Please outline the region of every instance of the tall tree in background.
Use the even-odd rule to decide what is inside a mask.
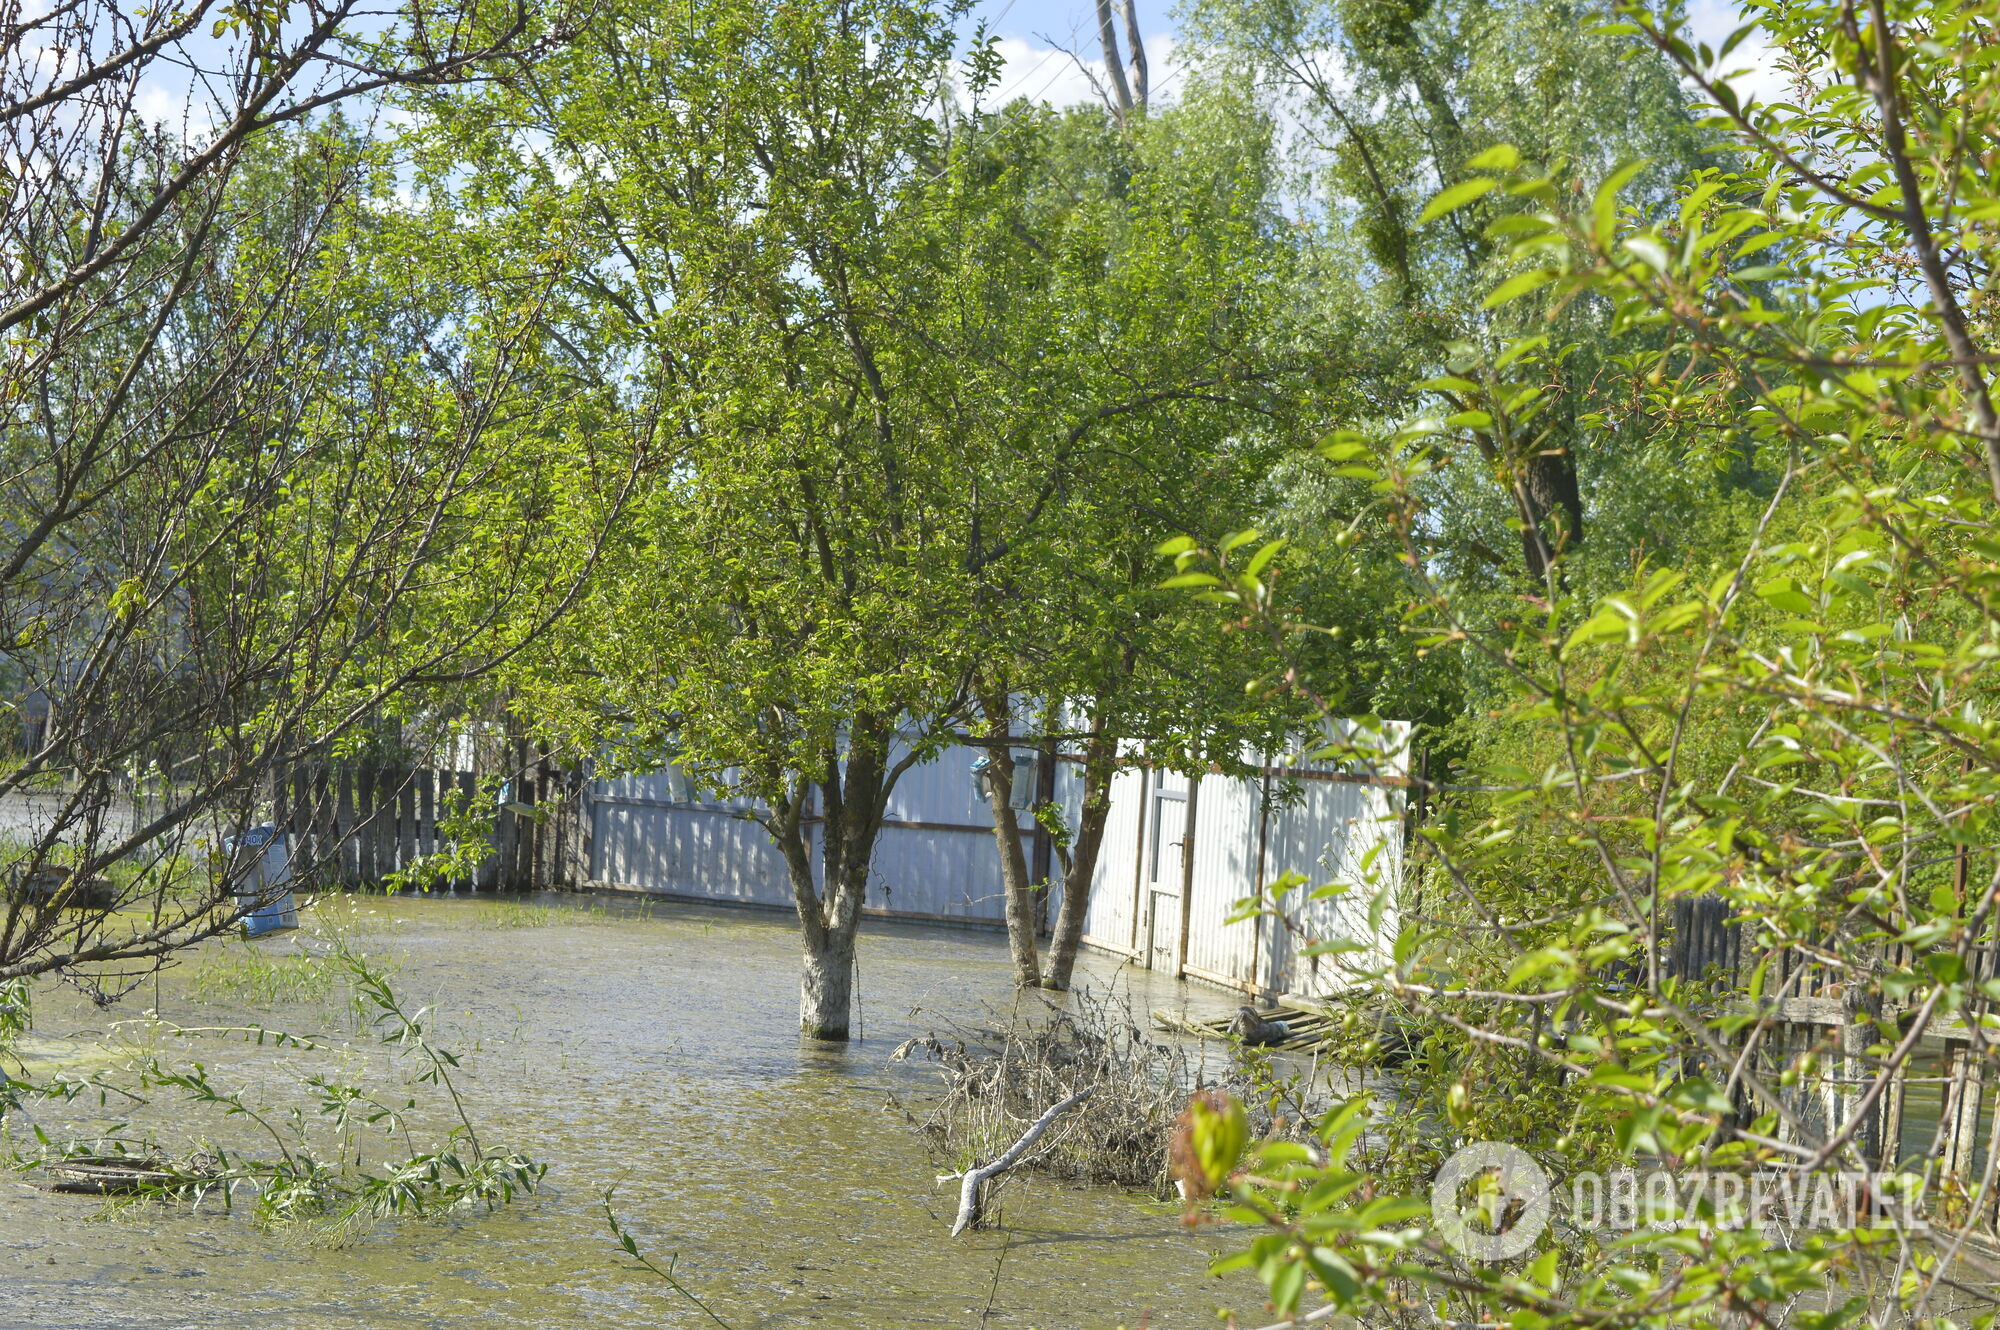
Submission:
[[[1268,211],[1269,128],[1253,108],[1216,90],[1198,87],[1182,104],[1127,123],[1090,108],[1061,113],[1022,104],[955,122],[936,181],[940,244],[955,256],[949,319],[929,318],[930,335],[960,368],[961,436],[984,438],[969,566],[978,643],[971,668],[978,723],[969,739],[987,749],[985,790],[998,850],[1016,978],[1022,985],[1069,987],[1118,762],[1139,752],[1166,763],[1236,759],[1246,732],[1268,737],[1245,708],[1243,687],[1260,644],[1248,636],[1224,642],[1196,629],[1186,599],[1160,590],[1146,550],[1167,537],[1234,530],[1259,509],[1263,474],[1283,440],[1268,422],[1291,374],[1285,346],[1271,344],[1287,260]],[[1044,803],[1032,858],[1013,801],[1015,746],[1080,755],[1081,794],[1076,824],[1064,826]],[[1058,870],[1064,887],[1045,968],[1037,951],[1042,898]]]
[[[1147,54],[1134,0],[1096,0],[1099,47],[1102,55],[1108,87],[1100,90],[1114,119],[1122,125],[1144,116],[1149,107],[1150,81]],[[1120,49],[1119,20],[1122,16],[1126,45],[1129,50],[1129,67]]]
[[[1681,86],[1666,62],[1634,53],[1595,27],[1602,14],[1589,3],[1542,4],[1523,0],[1315,0],[1289,5],[1242,0],[1199,0],[1190,16],[1191,36],[1203,59],[1243,76],[1297,118],[1307,200],[1302,211],[1326,244],[1328,318],[1367,324],[1376,343],[1373,379],[1383,413],[1400,414],[1412,389],[1457,417],[1490,482],[1504,495],[1519,554],[1515,570],[1540,587],[1558,560],[1585,539],[1588,504],[1580,458],[1590,429],[1576,406],[1590,379],[1606,367],[1602,312],[1587,302],[1567,308],[1541,330],[1576,353],[1548,358],[1543,392],[1552,403],[1537,434],[1507,439],[1479,422],[1462,381],[1466,347],[1490,348],[1493,338],[1518,330],[1513,312],[1484,305],[1484,293],[1509,273],[1509,251],[1486,228],[1521,204],[1504,193],[1486,192],[1436,225],[1425,225],[1428,200],[1461,187],[1480,192],[1474,158],[1502,143],[1560,167],[1575,182],[1599,179],[1629,159],[1651,163],[1630,189],[1633,201],[1659,207],[1673,184],[1699,163],[1706,140],[1687,111]],[[1496,561],[1504,538],[1471,529],[1462,546]],[[1462,509],[1477,527],[1483,504],[1475,497]]]

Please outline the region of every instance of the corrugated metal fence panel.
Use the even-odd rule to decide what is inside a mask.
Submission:
[[[1185,955],[1188,966],[1213,976],[1249,983],[1255,964],[1256,931],[1248,923],[1226,924],[1237,902],[1255,890],[1258,781],[1208,774],[1197,785],[1192,894],[1188,912],[1189,934]]]
[[[1291,932],[1274,921],[1226,923],[1239,900],[1288,872],[1299,872],[1308,883],[1288,897],[1291,921],[1309,936],[1366,939],[1384,948],[1397,923],[1388,912],[1378,937],[1368,938],[1368,887],[1360,885],[1342,901],[1305,902],[1312,888],[1334,880],[1357,880],[1370,846],[1381,846],[1374,864],[1379,880],[1394,883],[1400,874],[1403,793],[1399,787],[1409,727],[1393,725],[1386,760],[1300,763],[1268,777],[1205,776],[1196,797],[1193,890],[1183,903],[1182,858],[1189,779],[1178,773],[1124,765],[1112,779],[1112,804],[1086,918],[1086,941],[1167,969],[1179,963],[1182,910],[1188,919],[1186,966],[1203,977],[1297,993],[1324,992],[1342,982],[1333,963],[1298,957]],[[761,826],[716,804],[697,805],[684,777],[671,772],[599,781],[595,787],[592,877],[649,890],[783,906],[792,900],[785,863]],[[979,749],[950,748],[905,773],[893,793],[872,866],[868,908],[893,914],[996,923],[1006,914],[988,809],[970,769]],[[1081,812],[1082,770],[1067,760],[1054,768],[1054,798],[1073,827]],[[1020,825],[1032,837],[1033,820],[1022,812]]]
[[[669,766],[660,772],[622,775],[598,779],[593,783],[592,797],[602,801],[648,805],[677,805],[728,809],[747,811],[757,806],[753,800],[743,799],[717,800],[699,793],[686,775],[677,768]]]
[[[1387,784],[1399,783],[1408,776],[1409,745],[1412,731],[1410,722],[1390,721],[1367,725],[1353,720],[1336,719],[1326,722],[1326,747],[1345,743],[1355,747],[1344,760],[1338,756],[1308,761],[1304,755],[1315,751],[1315,741],[1303,740],[1300,751],[1280,760],[1279,765],[1302,771],[1337,773],[1372,779]]]
[[[1147,781],[1141,768],[1129,767],[1119,770],[1112,779],[1112,801],[1091,890],[1084,932],[1086,940],[1092,945],[1129,954],[1136,946],[1136,905],[1141,857],[1142,788]]]
[[[1350,884],[1351,889],[1342,897],[1314,903],[1305,911],[1304,930],[1309,937],[1338,938],[1369,944],[1369,951],[1345,957],[1348,965],[1374,969],[1387,962],[1399,922],[1395,907],[1400,882],[1403,847],[1403,797],[1399,791],[1363,786],[1363,812],[1347,824],[1332,880]],[[1330,958],[1319,966],[1317,987],[1307,991],[1332,991],[1353,983],[1352,969],[1345,973]],[[1371,931],[1368,919],[1373,899],[1386,891],[1387,897],[1379,928]]]
[[[1367,919],[1369,900],[1376,888],[1364,881],[1362,865],[1372,846],[1382,846],[1372,864],[1384,883],[1394,882],[1400,856],[1401,826],[1399,799],[1393,791],[1370,785],[1313,781],[1274,782],[1267,845],[1267,882],[1296,871],[1306,882],[1285,896],[1287,919],[1308,938],[1370,940]],[[1272,953],[1268,986],[1301,994],[1330,991],[1344,984],[1335,959],[1297,955],[1296,933],[1273,923],[1267,933]],[[1336,900],[1309,901],[1312,890],[1332,882],[1350,883],[1350,892]],[[1384,929],[1393,932],[1394,918],[1392,910],[1384,917]]]
[[[1379,846],[1373,865],[1381,883],[1399,879],[1407,725],[1391,723],[1371,754],[1275,764],[1248,750],[1241,757],[1252,768],[1280,767],[1268,776],[1205,775],[1197,793],[1190,899],[1181,902],[1187,778],[1176,773],[1125,768],[1114,783],[1114,803],[1085,934],[1093,945],[1131,955],[1156,968],[1172,968],[1183,953],[1188,973],[1211,981],[1300,993],[1325,992],[1343,982],[1333,961],[1298,957],[1293,933],[1275,919],[1227,923],[1239,901],[1290,871],[1300,873],[1307,884],[1287,896],[1289,921],[1309,938],[1367,940],[1380,956],[1395,928],[1393,909],[1385,912],[1379,937],[1369,935],[1369,887],[1359,884],[1347,899],[1308,902],[1312,889],[1334,880],[1359,880],[1361,860]],[[1354,738],[1356,726],[1343,721],[1330,727],[1334,739]],[[1182,907],[1189,927],[1184,954],[1179,946]]]
[[[990,832],[986,836],[890,826],[882,828],[876,843],[866,905],[874,909],[929,918],[957,918],[989,922],[1004,920],[1004,905],[996,851]]]
[[[970,767],[982,750],[966,747],[951,747],[904,772],[891,793],[884,814],[890,821],[914,821],[961,826],[985,827],[991,824],[987,804]],[[892,755],[897,761],[908,751],[899,744]]]
[[[608,778],[594,783],[592,879],[645,890],[731,901],[787,906],[793,903],[787,864],[761,825],[730,813],[750,809],[751,801],[702,799],[680,772],[671,768],[659,773]],[[894,914],[988,922],[1004,920],[998,861],[990,830],[990,815],[969,767],[979,751],[954,747],[906,771],[893,790],[872,863],[866,907]],[[816,873],[821,869],[817,828],[807,828]]]
[[[793,902],[787,865],[762,825],[718,810],[670,807],[600,800],[593,807],[594,828],[591,878],[643,890],[787,907]]]
[[[992,836],[990,811],[970,767],[981,750],[954,746],[904,772],[892,793],[884,815],[889,822],[877,837],[867,906],[902,914],[995,922],[1005,919],[998,859]],[[1021,814],[1022,825],[1033,824]]]

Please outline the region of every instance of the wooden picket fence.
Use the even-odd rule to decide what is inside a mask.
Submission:
[[[301,765],[273,782],[273,822],[290,836],[293,864],[302,884],[327,888],[376,887],[450,848],[448,829],[440,824],[478,795],[483,773],[472,771],[358,761]],[[450,875],[428,885],[454,891],[527,891],[581,888],[588,874],[590,821],[586,806],[588,784],[579,773],[561,771],[545,761],[522,762],[502,787],[506,794],[485,855],[468,873]]]
[[[1868,1013],[1841,986],[1842,975],[1808,952],[1787,950],[1768,965],[1756,1011],[1761,1019],[1737,1037],[1759,1040],[1751,1065],[1775,1084],[1784,1068],[1797,1068],[1810,1052],[1819,1069],[1781,1094],[1808,1139],[1823,1139],[1853,1124],[1855,1140],[1876,1167],[1930,1173],[1928,1204],[1958,1223],[1967,1222],[1988,1242],[2000,1241],[2000,1187],[1980,1185],[2000,1142],[2000,1085],[1996,1085],[1993,1036],[1980,1037],[1959,1018],[1937,1018],[1918,1049],[1872,1104],[1863,1105],[1864,1092],[1880,1071],[1880,1060],[1866,1051],[1884,1039]],[[1716,897],[1675,901],[1664,966],[1669,973],[1704,985],[1719,1003],[1744,1003],[1754,961],[1726,904]],[[1982,980],[2000,974],[2000,948],[1990,941],[1971,952],[1973,974]],[[1900,947],[1884,964],[1908,965],[1912,958]],[[1756,1111],[1743,1095],[1738,1110],[1746,1118]],[[1781,1124],[1781,1136],[1798,1137],[1797,1129]],[[1891,1023],[1901,1024],[1901,1013],[1890,1010]]]

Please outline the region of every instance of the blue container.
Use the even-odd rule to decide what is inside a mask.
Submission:
[[[299,927],[292,889],[288,838],[269,823],[248,829],[241,836],[225,838],[223,844],[235,882],[235,895],[239,908],[256,905],[243,919],[246,935],[253,936]]]

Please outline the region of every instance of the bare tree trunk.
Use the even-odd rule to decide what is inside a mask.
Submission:
[[[1127,44],[1130,48],[1130,66],[1129,83],[1132,101],[1135,108],[1144,112],[1148,101],[1149,72],[1143,37],[1136,14],[1136,0],[1120,0],[1124,18]]]
[[[1015,769],[1011,747],[1012,733],[1009,695],[1004,687],[994,691],[981,691],[980,704],[988,722],[988,764],[984,773],[984,783],[1001,870],[1007,930],[1017,986],[1034,988],[1041,983],[1036,931],[1035,898],[1018,821],[1010,802]]]
[[[1530,576],[1538,581],[1545,579],[1551,561],[1582,542],[1584,526],[1579,481],[1573,456],[1567,449],[1551,449],[1533,453],[1523,460],[1517,496],[1523,522],[1522,539],[1524,562]]]
[[[1134,105],[1124,66],[1120,56],[1114,9],[1112,0],[1097,0],[1100,40],[1107,76],[1114,99],[1113,112],[1121,124],[1129,117]]]
[[[983,1189],[986,1182],[1014,1167],[1059,1116],[1072,1107],[1089,1099],[1095,1091],[1095,1086],[1087,1086],[1072,1093],[1043,1112],[1021,1137],[1001,1155],[986,1165],[971,1168],[962,1176],[960,1205],[951,1233],[954,1237],[981,1222],[984,1205]]]
[[[813,879],[810,862],[800,834],[780,843],[789,862],[795,898],[803,930],[800,1002],[800,1031],[807,1038],[841,1041],[849,1037],[858,912],[852,920],[829,919]]]
[[[1111,807],[1110,790],[1116,763],[1116,743],[1103,735],[1101,717],[1086,745],[1084,756],[1084,788],[1079,823],[1065,869],[1064,896],[1050,945],[1048,965],[1042,984],[1050,990],[1067,990],[1070,986],[1083,932],[1096,865]]]
[[[843,1040],[849,1038],[856,943],[874,847],[893,774],[889,773],[883,727],[856,720],[849,734],[846,760],[830,746],[822,759],[823,774],[817,782],[801,777],[791,783],[791,793],[775,805],[766,823],[786,860],[803,934],[800,1029],[810,1039]],[[819,823],[823,838],[820,875],[816,880],[804,830],[808,795],[816,788],[822,801]]]

